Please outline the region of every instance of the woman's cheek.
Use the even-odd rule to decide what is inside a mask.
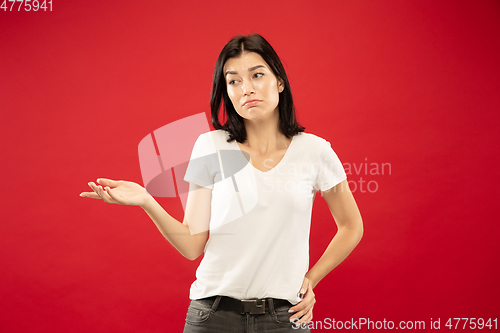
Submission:
[[[240,109],[239,100],[239,99],[234,92],[235,91],[231,91],[231,89],[228,89],[228,96],[230,99],[232,103],[235,110],[236,110],[239,115],[241,111]]]

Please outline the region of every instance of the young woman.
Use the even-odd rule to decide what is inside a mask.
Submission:
[[[297,123],[290,86],[281,61],[269,43],[259,35],[234,37],[221,51],[214,71],[211,107],[213,125],[216,130],[200,135],[195,144],[185,178],[190,185],[183,224],[171,217],[142,186],[132,182],[103,179],[88,184],[94,192],[83,192],[81,196],[103,200],[109,203],[141,206],[171,244],[186,258],[193,260],[204,254],[190,291],[190,301],[184,332],[293,332],[298,327],[308,332],[307,323],[312,320],[315,297],[313,289],[330,271],[343,261],[359,242],[363,233],[362,219],[354,199],[349,189],[343,167],[328,141],[311,134],[304,133],[304,128]],[[338,231],[317,263],[309,270],[309,235],[312,206],[317,191],[321,192],[338,227]]]

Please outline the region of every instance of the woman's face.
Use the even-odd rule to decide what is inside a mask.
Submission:
[[[252,52],[244,52],[240,57],[228,59],[224,66],[224,72],[228,95],[237,113],[246,120],[261,120],[267,117],[278,114],[279,93],[284,89],[282,81],[277,79],[268,65],[259,54]]]

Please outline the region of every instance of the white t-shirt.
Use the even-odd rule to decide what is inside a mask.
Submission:
[[[287,299],[294,305],[300,301],[297,295],[309,266],[309,238],[312,207],[317,189],[324,191],[347,179],[342,165],[329,142],[312,134],[300,133],[294,137],[281,161],[271,171],[263,172],[253,167],[247,160],[248,155],[240,150],[236,141],[227,142],[228,136],[225,131],[217,130],[200,135],[194,146],[184,180],[212,189],[210,232],[202,260],[196,272],[196,279],[190,288],[190,300],[219,295],[224,295],[239,299],[263,298],[268,297]]]

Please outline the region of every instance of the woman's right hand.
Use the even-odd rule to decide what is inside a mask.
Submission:
[[[128,181],[114,181],[109,179],[101,178],[97,180],[98,185],[93,182],[89,182],[88,184],[94,192],[83,192],[79,195],[82,197],[97,199],[101,199],[108,203],[127,205],[143,206],[152,196],[147,192],[145,188],[136,183]]]

